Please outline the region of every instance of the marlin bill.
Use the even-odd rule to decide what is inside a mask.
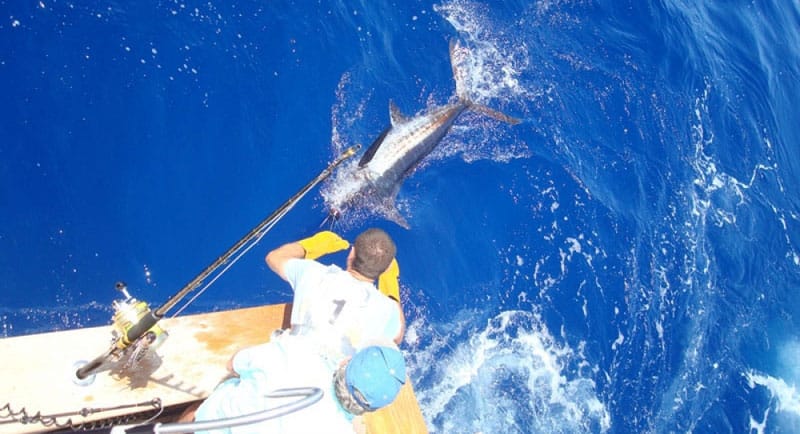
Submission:
[[[472,101],[467,92],[464,77],[458,67],[458,57],[468,52],[456,42],[450,42],[451,63],[456,87],[456,94],[447,105],[432,107],[413,117],[405,117],[393,102],[389,101],[390,126],[385,129],[364,153],[357,165],[349,165],[340,169],[343,173],[336,177],[325,196],[332,217],[337,218],[349,209],[359,206],[376,206],[385,217],[403,227],[409,229],[408,223],[395,206],[396,198],[403,182],[425,157],[430,154],[446,135],[459,116],[466,110],[473,110],[500,121],[513,125],[518,124],[519,120]]]

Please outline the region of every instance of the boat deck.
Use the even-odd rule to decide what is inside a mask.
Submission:
[[[138,412],[144,407],[129,407],[159,398],[163,406],[174,409],[206,397],[225,376],[227,361],[239,348],[266,342],[274,329],[288,326],[291,304],[279,304],[163,319],[159,324],[170,335],[155,353],[149,352],[134,370],[125,370],[121,363],[105,365],[91,384],[83,386],[73,383],[76,362],[90,360],[106,351],[111,340],[111,326],[87,328],[0,339],[0,351],[5,361],[0,367],[0,394],[5,402],[0,402],[0,434],[38,432],[57,430],[56,426],[46,427],[39,423],[22,424],[10,419],[2,407],[7,402],[12,410],[19,411],[24,408],[29,416],[63,414],[56,419],[62,424],[70,417],[73,424],[90,423]],[[394,403],[365,417],[368,433],[428,433],[410,380],[408,381]],[[113,409],[100,412],[86,411],[86,415],[62,415],[83,409]]]

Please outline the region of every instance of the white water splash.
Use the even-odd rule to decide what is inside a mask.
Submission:
[[[695,103],[695,122],[692,128],[695,151],[694,158],[691,163],[696,176],[693,182],[695,187],[693,216],[708,219],[717,226],[730,225],[736,225],[736,207],[747,204],[747,199],[744,192],[751,187],[752,182],[759,168],[755,168],[750,184],[744,183],[732,176],[718,169],[713,157],[708,154],[715,143],[715,137],[711,128],[707,128],[708,109],[707,104],[709,97],[710,87],[707,86],[702,97],[697,99]]]
[[[776,426],[781,428],[777,431],[788,430],[784,432],[800,432],[800,395],[795,384],[789,384],[783,379],[757,373],[751,370],[744,374],[751,389],[762,387],[767,389],[771,398],[771,405],[765,410],[761,421],[757,421],[751,415],[750,420],[750,428],[760,433],[766,432],[766,428],[770,427],[774,430]],[[773,417],[778,420],[770,421],[770,414],[774,410]]]
[[[548,432],[604,432],[610,429],[610,415],[604,403],[599,399],[594,381],[583,375],[588,363],[580,352],[558,342],[544,324],[538,314],[520,311],[506,311],[489,320],[484,329],[476,332],[470,332],[475,312],[462,312],[449,324],[443,327],[452,328],[434,338],[428,347],[416,349],[408,355],[414,378],[424,377],[432,386],[416,390],[419,401],[433,432],[526,432],[542,430]],[[471,337],[450,347],[448,337],[466,331]],[[418,324],[411,324],[409,330],[416,330]],[[584,367],[576,373],[574,366]]]
[[[456,68],[462,72],[463,85],[471,98],[477,102],[486,103],[492,100],[511,100],[528,99],[540,96],[541,92],[533,92],[521,84],[520,77],[531,65],[530,49],[524,41],[511,41],[495,28],[488,14],[488,7],[468,1],[453,1],[434,6],[434,10],[447,20],[458,33],[466,50],[456,55]]]
[[[749,387],[754,388],[757,386],[762,386],[768,389],[774,401],[776,412],[787,412],[800,416],[800,395],[795,385],[789,385],[783,379],[765,375],[758,374],[753,371],[749,371],[746,375]]]
[[[772,431],[800,432],[800,392],[796,386],[800,380],[800,366],[798,362],[800,358],[800,343],[798,339],[792,338],[778,348],[778,360],[777,369],[781,376],[774,376],[750,370],[742,374],[746,379],[750,389],[765,388],[770,397],[770,403],[759,420],[750,415],[750,428],[760,434],[766,432],[768,428]],[[770,415],[774,419],[770,422]]]
[[[352,81],[351,73],[347,72],[341,76],[335,92],[336,97],[336,101],[331,110],[331,119],[332,131],[331,144],[334,155],[338,156],[347,148],[355,143],[355,138],[350,136],[356,124],[363,119],[367,104],[371,97],[371,91],[367,93],[364,97],[356,101],[351,101],[348,97],[348,89]]]
[[[0,306],[0,337],[6,337],[79,328],[103,321],[112,315],[111,307],[102,303],[94,301],[78,305],[71,302],[67,303],[61,299],[58,304],[54,306],[11,308]]]
[[[783,345],[779,351],[779,355],[778,359],[780,363],[782,371],[785,372],[785,376],[794,384],[800,383],[800,340],[794,339]]]
[[[530,69],[532,63],[530,50],[524,41],[512,41],[497,28],[488,16],[488,10],[485,6],[469,1],[451,1],[435,6],[434,10],[450,23],[458,33],[461,49],[454,54],[454,68],[461,79],[460,88],[474,101],[517,117],[524,117],[525,113],[519,113],[526,101],[538,98],[543,94],[541,89],[528,87],[521,82],[520,76]],[[528,144],[516,139],[515,129],[499,126],[497,121],[491,120],[480,114],[467,112],[452,129],[446,140],[448,146],[440,146],[430,155],[428,162],[459,156],[466,162],[486,160],[505,163],[517,159],[530,158],[532,154]]]
[[[715,145],[715,136],[710,126],[710,115],[708,105],[712,86],[707,85],[702,96],[695,100],[695,120],[692,130],[694,148],[694,156],[690,163],[695,174],[694,191],[690,194],[693,199],[693,216],[704,224],[708,222],[720,227],[737,224],[737,215],[748,208],[752,201],[763,200],[763,193],[750,191],[760,188],[768,188],[766,180],[773,179],[779,191],[785,193],[785,182],[782,178],[770,137],[763,137],[766,153],[764,161],[755,163],[751,169],[749,178],[743,181],[719,169],[711,154]],[[788,222],[796,223],[800,218],[794,211],[771,201],[766,201],[782,230],[786,249],[786,257],[793,265],[800,266],[800,255],[795,248],[796,240]]]

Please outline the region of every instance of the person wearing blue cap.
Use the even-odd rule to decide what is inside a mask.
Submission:
[[[319,354],[307,339],[300,339],[290,335],[281,335],[271,342],[242,350],[233,357],[232,365],[235,376],[220,384],[193,414],[184,415],[180,421],[212,421],[254,413],[285,404],[285,400],[268,397],[270,391],[296,387],[318,387],[324,391],[320,401],[296,412],[262,422],[203,433],[224,434],[274,433],[302,433],[323,432],[332,434],[362,432],[364,428],[360,416],[367,412],[375,411],[392,403],[407,379],[404,357],[393,343],[367,346],[337,365]]]
[[[334,384],[337,397],[339,401],[350,414],[358,415],[371,411],[377,410],[391,403],[395,398],[406,379],[405,364],[404,358],[401,352],[394,348],[383,346],[370,346],[358,352],[348,363],[341,366],[334,375]]]

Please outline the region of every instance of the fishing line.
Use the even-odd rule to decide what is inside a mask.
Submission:
[[[243,256],[259,243],[264,236],[271,230],[284,215],[288,213],[289,209],[287,209],[276,216],[277,220],[273,222],[263,229],[260,233],[244,250],[239,253],[220,271],[193,296],[172,315],[173,318],[181,313],[198,298]]]
[[[82,365],[75,373],[78,382],[87,379],[110,358],[118,357],[127,351],[132,345],[136,347],[144,336],[148,335],[153,341],[164,332],[156,326],[159,321],[191,292],[195,291],[210,276],[214,276],[212,280],[202,286],[200,293],[196,294],[180,309],[179,314],[246,253],[256,245],[271,228],[284,216],[314,187],[324,180],[344,161],[354,155],[360,146],[357,145],[347,149],[318,175],[248,233],[157,309],[152,311],[146,303],[139,302],[132,306],[135,318],[133,322],[121,316],[115,324],[120,325],[108,350],[89,362]],[[124,292],[128,301],[135,300],[126,293],[124,284],[120,283],[120,287]]]

